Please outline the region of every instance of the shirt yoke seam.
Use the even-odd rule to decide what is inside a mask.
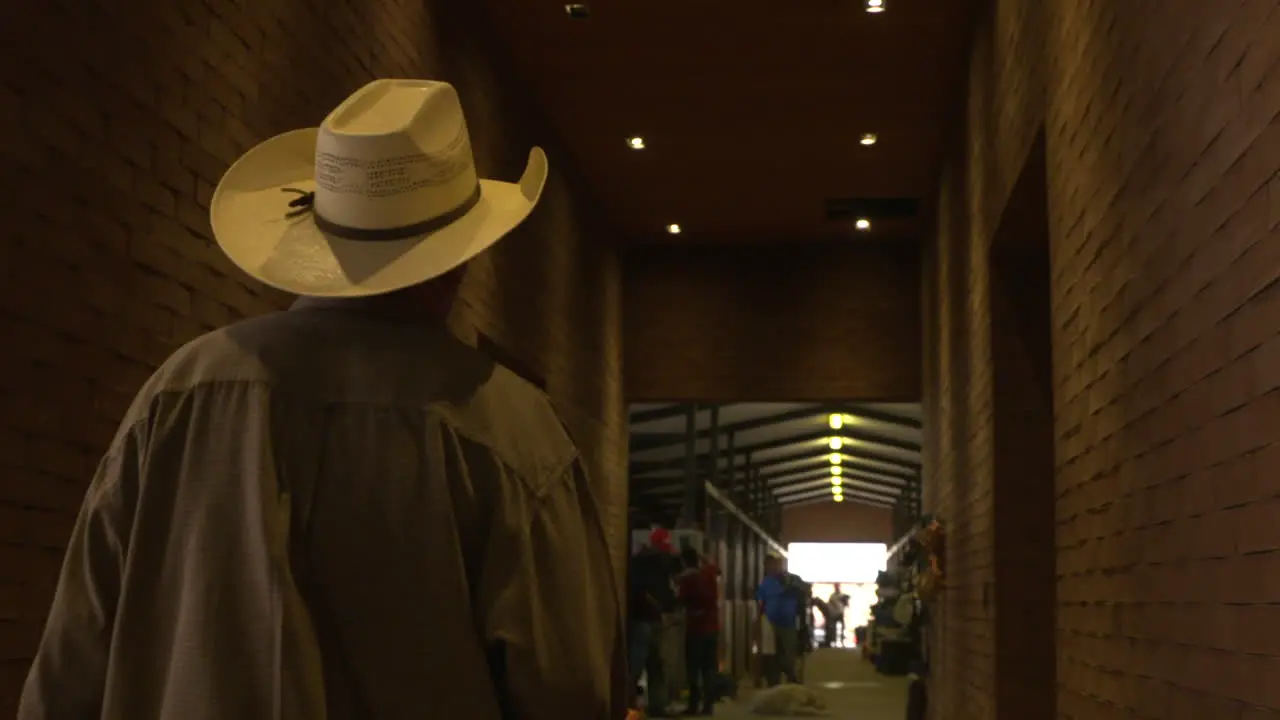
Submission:
[[[378,403],[356,400],[336,400],[316,403],[317,407],[366,406],[379,406],[391,408],[417,409],[428,413],[464,438],[479,445],[512,471],[522,486],[540,501],[561,484],[568,475],[567,471],[580,457],[580,452],[576,447],[551,466],[553,470],[546,474],[550,481],[537,488],[526,475],[504,454],[470,430],[450,420],[442,414],[419,404],[405,403]],[[121,446],[126,438],[136,433],[139,427],[152,417],[157,403],[160,399],[191,392],[206,387],[222,385],[234,385],[265,386],[274,391],[280,389],[260,379],[238,378],[205,380],[178,387],[160,389],[151,394],[144,409],[127,426],[123,424],[102,456],[103,461],[116,459],[122,451]],[[95,497],[114,490],[115,482],[109,485],[101,486]],[[134,413],[131,409],[126,415],[126,420]]]

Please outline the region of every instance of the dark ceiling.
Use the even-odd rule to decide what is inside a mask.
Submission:
[[[938,175],[941,144],[958,102],[974,0],[883,0],[884,13],[866,13],[867,0],[693,0],[593,0],[586,19],[572,19],[563,2],[485,0],[496,28],[534,97],[540,103],[608,212],[632,241],[741,242],[785,240],[914,240],[920,235],[920,217],[889,218],[890,208],[868,210],[872,228],[859,232],[852,217],[829,219],[825,204],[832,199],[928,199]],[[626,142],[631,135],[645,138],[645,150],[631,150]],[[860,143],[864,133],[875,133],[879,141],[868,148]],[[679,223],[684,231],[674,237],[663,230],[670,223]]]
[[[708,476],[715,453],[718,479],[727,481],[730,463],[743,478],[742,468],[755,469],[779,503],[785,506],[833,501],[832,466],[838,464],[844,501],[892,508],[917,478],[921,462],[921,425],[919,404],[894,403],[792,404],[777,403],[739,403],[709,407],[700,405],[695,415],[696,451],[695,462],[700,478]],[[634,506],[649,508],[661,517],[678,513],[688,464],[689,405],[669,404],[633,405],[630,412],[630,469]],[[840,428],[832,429],[831,415],[840,415]],[[839,438],[839,450],[832,449],[832,438]]]

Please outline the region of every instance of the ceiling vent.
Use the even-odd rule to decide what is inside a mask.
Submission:
[[[827,220],[844,221],[860,218],[867,218],[873,220],[903,219],[914,218],[918,215],[918,200],[911,198],[835,198],[825,200],[825,209]]]

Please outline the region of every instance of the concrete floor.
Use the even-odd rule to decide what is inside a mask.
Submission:
[[[908,679],[899,677],[887,677],[876,674],[870,664],[861,659],[860,653],[850,650],[829,649],[816,651],[809,659],[805,674],[806,685],[814,688],[827,699],[830,718],[842,720],[901,720],[905,717]],[[770,717],[750,714],[749,689],[734,703],[725,702],[717,706],[715,717],[761,720]]]

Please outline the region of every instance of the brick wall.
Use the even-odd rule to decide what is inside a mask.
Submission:
[[[780,541],[783,545],[795,542],[867,543],[894,543],[892,509],[884,508],[847,501],[842,503],[827,502],[784,508],[782,514]]]
[[[508,88],[503,62],[486,48],[484,18],[469,16],[458,3],[381,0],[352,4],[283,0],[152,3],[132,16],[118,3],[52,0],[25,9],[22,23],[2,23],[6,61],[0,69],[0,152],[8,229],[0,246],[0,639],[0,716],[8,716],[41,628],[63,547],[87,479],[132,394],[173,347],[213,327],[281,307],[288,299],[241,278],[209,242],[206,208],[214,182],[238,153],[269,134],[317,123],[344,95],[375,76],[439,77],[455,82],[464,96],[481,172],[515,179],[532,142],[550,143],[553,172],[542,207],[526,227],[472,267],[459,326],[474,326],[543,379],[589,457],[619,541],[625,521],[625,429],[620,378],[620,278],[609,231],[594,218],[528,102]]]
[[[741,400],[790,402],[840,399],[917,401],[920,395],[920,331],[919,254],[915,248],[781,244],[732,248],[663,246],[628,249],[624,259],[625,365],[629,401],[687,400],[730,402]]]
[[[926,407],[937,441],[928,454],[926,503],[951,521],[950,580],[934,639],[941,658],[935,671],[933,717],[953,720],[1016,716],[996,712],[995,614],[980,601],[995,572],[993,546],[1009,541],[992,524],[994,455],[989,246],[1035,138],[1043,128],[1049,211],[1057,546],[1057,718],[1280,718],[1280,632],[1280,535],[1277,522],[1280,454],[1272,419],[1280,405],[1280,364],[1275,362],[1280,326],[1280,178],[1280,3],[1270,0],[1135,2],[995,0],[978,30],[971,62],[966,128],[943,184],[937,245],[927,252],[932,343],[926,367]]]

